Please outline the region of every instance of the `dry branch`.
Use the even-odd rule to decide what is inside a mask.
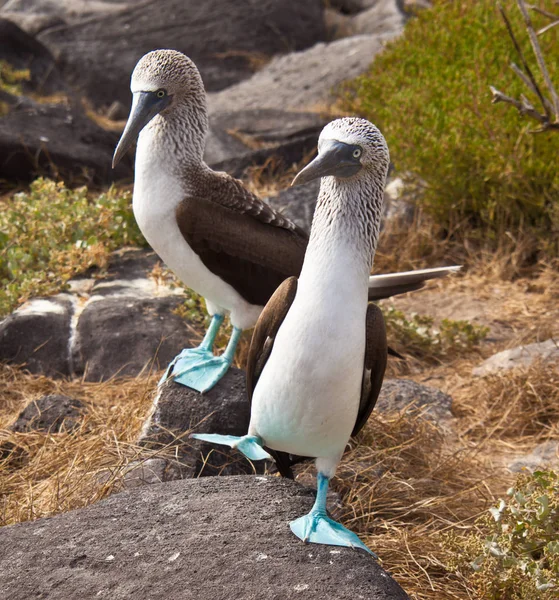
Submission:
[[[517,0],[517,4],[522,15],[538,65],[540,71],[543,77],[549,98],[545,96],[531,70],[513,31],[511,24],[503,7],[500,3],[498,7],[514,46],[521,60],[522,69],[512,62],[510,67],[521,79],[531,92],[537,96],[544,112],[537,110],[523,94],[518,100],[497,90],[494,86],[490,86],[493,103],[504,102],[512,105],[522,114],[538,121],[542,127],[537,132],[553,129],[559,129],[559,96],[551,80],[538,40],[538,35],[547,30],[559,22],[559,17],[551,13],[530,5],[526,5],[525,0]],[[536,33],[527,9],[531,9],[555,21]]]

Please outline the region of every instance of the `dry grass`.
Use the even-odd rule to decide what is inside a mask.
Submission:
[[[152,394],[156,381],[156,376],[99,383],[88,383],[80,381],[56,381],[40,376],[33,376],[2,364],[0,368],[0,386],[2,390],[2,410],[0,417],[0,444],[0,526],[51,515],[90,504],[110,494],[125,473],[131,462],[144,457],[143,450],[134,444],[152,404]],[[35,399],[51,393],[64,394],[82,401],[86,407],[86,411],[75,429],[58,433],[35,431],[27,433],[15,433],[6,429],[15,419],[20,410]]]

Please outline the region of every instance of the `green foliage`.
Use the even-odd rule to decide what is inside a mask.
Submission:
[[[0,90],[7,92],[14,95],[22,95],[21,83],[30,80],[30,70],[14,70],[7,62],[0,60]],[[9,109],[8,105],[0,101],[0,117],[8,113]]]
[[[435,327],[433,318],[425,315],[412,314],[408,317],[405,313],[392,307],[381,306],[387,327],[388,335],[390,340],[402,345],[405,354],[425,359],[438,359],[456,352],[470,351],[477,346],[486,336],[489,331],[488,327],[473,325],[467,321],[443,319],[438,327]]]
[[[424,186],[421,204],[451,231],[495,240],[508,227],[516,238],[517,230],[532,228],[557,248],[559,225],[559,170],[557,166],[559,136],[549,133],[534,135],[528,131],[535,126],[505,104],[492,105],[489,86],[493,85],[515,98],[528,90],[508,66],[518,58],[493,0],[436,0],[434,9],[422,11],[408,22],[404,34],[392,43],[377,57],[367,73],[342,88],[342,108],[360,114],[376,123],[386,136],[393,161],[400,172],[408,174],[411,181]],[[554,28],[540,38],[552,77],[559,78],[559,28]],[[533,57],[518,8],[512,2],[506,8],[527,56]],[[552,0],[545,0],[540,6],[553,8]],[[534,21],[539,24],[539,15],[533,15]]]
[[[112,189],[91,200],[85,187],[71,191],[62,184],[41,178],[32,183],[28,192],[16,194],[4,202],[0,215],[0,315],[4,315],[31,296],[49,294],[59,291],[70,278],[92,266],[104,266],[111,251],[123,246],[146,244],[135,222],[131,208],[131,194]]]
[[[480,596],[489,600],[551,600],[558,597],[559,589],[559,477],[554,471],[538,471],[533,474],[520,476],[515,485],[507,492],[508,498],[500,501],[499,506],[493,508],[477,522],[477,533],[471,533],[461,538],[455,534],[446,536],[444,544],[451,557],[451,567],[469,579]]]
[[[0,89],[15,95],[21,95],[22,93],[21,85],[22,83],[30,80],[30,70],[17,70],[12,67],[6,62],[0,60]]]

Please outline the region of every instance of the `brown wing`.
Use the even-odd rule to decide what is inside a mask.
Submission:
[[[381,389],[387,362],[387,356],[388,352],[385,323],[381,310],[377,305],[370,303],[367,310],[366,321],[366,347],[360,404],[357,419],[352,433],[353,437],[361,430],[367,421],[377,401]]]
[[[307,233],[288,218],[248,190],[241,181],[223,172],[211,172],[206,176],[205,183],[210,190],[211,200],[216,203],[240,213],[249,215],[266,224],[271,225],[293,231],[303,237],[308,237]]]
[[[254,329],[247,361],[246,376],[246,386],[249,403],[251,403],[254,390],[272,350],[276,335],[292,304],[297,290],[297,277],[290,277],[281,284],[267,304],[262,312]],[[294,478],[290,466],[292,462],[289,454],[267,449],[274,458],[279,471],[285,477]]]
[[[251,304],[265,305],[277,288],[286,278],[300,273],[308,240],[307,236],[302,230],[286,228],[284,220],[268,207],[272,214],[276,214],[276,221],[263,209],[259,214],[252,214],[248,204],[246,212],[241,212],[231,207],[200,197],[184,198],[177,208],[176,215],[180,231],[192,249],[200,258],[206,267],[235,288],[240,295]]]

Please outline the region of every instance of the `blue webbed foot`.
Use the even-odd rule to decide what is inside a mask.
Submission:
[[[357,535],[349,530],[339,523],[330,518],[325,514],[318,512],[311,511],[310,513],[290,523],[291,531],[298,537],[305,542],[330,545],[351,547],[355,549],[359,548],[364,550],[376,558],[378,557],[361,541]]]
[[[231,362],[222,356],[216,356],[211,352],[200,348],[184,350],[172,363],[172,371],[170,375],[176,382],[196,390],[203,393],[214,387],[230,368]]]
[[[236,348],[242,331],[234,327],[232,336],[223,355],[217,357],[213,354],[212,349],[217,333],[223,321],[223,315],[214,315],[212,321],[204,339],[199,347],[184,350],[172,361],[158,384],[162,385],[171,376],[176,382],[203,393],[214,387],[225,374],[232,364]]]
[[[317,478],[317,495],[314,506],[308,514],[290,523],[291,531],[304,542],[308,542],[321,544],[350,547],[355,549],[359,548],[364,550],[376,558],[378,557],[361,541],[357,535],[327,516],[326,507],[327,492],[329,484],[329,478],[319,471]]]
[[[196,439],[204,441],[228,446],[237,449],[241,452],[250,460],[264,460],[273,458],[262,448],[262,441],[259,437],[246,435],[244,436],[237,436],[214,434],[191,434],[190,437]]]

